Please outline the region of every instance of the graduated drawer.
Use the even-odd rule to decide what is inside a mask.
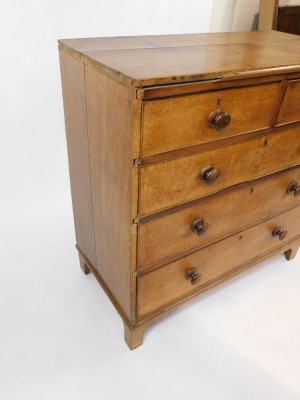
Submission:
[[[184,208],[172,210],[145,222],[141,221],[138,232],[138,267],[142,268],[158,262],[171,256],[175,258],[177,254],[202,247],[225,234],[230,234],[248,224],[259,220],[279,211],[292,206],[300,202],[300,181],[300,169],[298,168],[283,173],[242,189],[233,191],[226,194],[202,201]]]
[[[142,155],[145,156],[217,140],[219,139],[269,127],[279,83],[272,83],[263,85],[246,87],[235,89],[229,89],[164,99],[144,101],[143,106],[142,129]],[[231,118],[230,124],[222,131],[209,127],[210,114],[218,109],[229,114]]]
[[[288,82],[284,95],[277,119],[277,125],[280,125],[288,123],[295,122],[300,120],[300,109],[299,105],[300,101],[300,80],[293,80]]]
[[[188,156],[145,166],[140,169],[140,214],[145,215],[196,199],[221,190],[227,187],[247,181],[299,163],[300,159],[300,128],[298,127],[278,133],[250,140]],[[203,173],[209,167],[220,174],[218,181],[214,184],[203,179]],[[210,176],[213,180],[214,173]]]
[[[287,212],[277,216],[264,222],[202,249],[178,260],[139,277],[138,280],[138,316],[141,318],[186,296],[203,288],[213,282],[235,272],[249,264],[257,258],[262,258],[266,254],[277,247],[292,239],[300,234],[300,209],[297,207]],[[193,267],[195,270],[194,275],[196,283],[192,284],[191,277],[187,279],[186,275]],[[278,235],[272,236],[277,227],[282,239],[281,241]]]

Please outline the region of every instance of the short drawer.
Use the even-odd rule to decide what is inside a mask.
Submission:
[[[224,195],[215,197],[209,200],[205,200],[179,210],[171,210],[145,222],[141,222],[138,229],[138,267],[142,268],[158,262],[171,256],[175,258],[177,254],[202,247],[225,234],[230,234],[246,225],[267,217],[271,214],[295,205],[300,202],[300,167],[283,173],[242,189],[233,191]]]
[[[298,127],[278,133],[211,150],[196,154],[142,167],[140,171],[140,214],[145,215],[205,196],[231,186],[257,178],[285,168],[300,163],[300,128]]]
[[[285,92],[284,96],[279,112],[277,119],[277,125],[281,125],[293,122],[300,121],[300,109],[299,105],[300,101],[300,80],[294,80],[289,82]]]
[[[278,88],[278,83],[268,84],[234,89],[230,89],[164,99],[144,101],[143,106],[142,129],[142,155],[145,156],[213,141],[227,137],[236,135],[269,127],[272,112]],[[210,126],[210,115],[217,110],[229,114],[231,118],[229,125],[223,130],[218,130]],[[218,128],[225,123],[219,120]]]
[[[140,319],[157,310],[171,304],[192,293],[202,289],[209,284],[230,274],[238,270],[251,261],[263,256],[277,247],[292,239],[300,234],[300,212],[299,207],[297,207],[251,228],[234,235],[205,248],[155,270],[139,277],[138,280],[138,315]],[[187,274],[193,267],[195,270],[194,276],[187,280]],[[192,284],[192,278],[194,279],[194,284]]]

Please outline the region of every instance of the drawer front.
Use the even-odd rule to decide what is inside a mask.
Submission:
[[[190,294],[202,288],[209,283],[222,277],[247,262],[281,245],[286,241],[292,239],[300,234],[300,210],[298,207],[294,209],[214,244],[160,268],[139,277],[138,280],[138,316],[141,318]],[[201,275],[200,281],[193,285],[190,279],[186,279],[186,273],[195,267],[197,273]],[[287,229],[287,236],[282,240],[272,234],[279,227],[281,228],[280,233]]]
[[[142,143],[142,156],[150,155],[212,141],[246,132],[268,128],[278,88],[278,83],[228,90],[224,90],[192,95],[143,102]],[[210,127],[209,120],[211,113],[217,110],[218,102],[221,111],[229,114],[231,118],[229,125],[222,131]]]
[[[140,171],[140,214],[145,215],[205,196],[236,184],[247,181],[296,164],[300,162],[300,127],[278,133],[208,151],[193,155],[142,167]],[[217,176],[217,172],[221,175],[214,185],[212,181]],[[204,172],[205,181],[200,176]]]
[[[300,80],[295,80],[289,82],[285,92],[283,100],[280,109],[277,120],[277,125],[280,125],[288,123],[295,122],[300,120],[300,109],[299,105],[300,101]]]
[[[291,206],[295,205],[300,202],[300,167],[268,179],[254,185],[200,203],[175,212],[170,212],[144,223],[140,223],[138,231],[138,262],[139,268],[143,268],[167,257],[172,256],[176,259],[176,254],[202,246],[219,237],[260,219]]]

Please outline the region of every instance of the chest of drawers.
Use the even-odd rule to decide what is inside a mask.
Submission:
[[[126,342],[131,349],[142,344],[144,330],[153,321],[189,299],[245,269],[277,253],[283,253],[288,260],[295,256],[300,240],[300,37],[271,31],[261,32],[206,34],[59,40],[59,47],[71,186],[77,246],[81,267],[85,273],[92,272],[111,300],[124,322]]]

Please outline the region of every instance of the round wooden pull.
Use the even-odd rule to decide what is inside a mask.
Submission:
[[[197,272],[196,268],[191,268],[186,274],[186,279],[191,281],[191,284],[194,285],[200,281],[201,279],[201,274]]]
[[[276,227],[272,233],[273,236],[278,236],[279,238],[279,240],[284,240],[286,237],[288,232],[286,231],[288,230],[282,230],[281,227]]]
[[[290,194],[294,194],[295,198],[296,197],[300,196],[300,187],[296,181],[292,181],[288,187],[287,189],[287,193]]]
[[[200,236],[204,235],[207,231],[209,227],[209,225],[204,219],[200,218],[198,219],[196,219],[193,223],[191,229],[193,232],[197,233],[198,236]]]
[[[220,176],[220,171],[213,167],[209,166],[205,168],[204,168],[201,173],[201,180],[205,182],[206,184],[210,185],[214,185],[218,180]]]
[[[209,117],[209,126],[216,129],[216,130],[221,131],[225,129],[230,123],[231,121],[231,117],[229,113],[221,111],[222,110],[219,110],[212,112]]]

